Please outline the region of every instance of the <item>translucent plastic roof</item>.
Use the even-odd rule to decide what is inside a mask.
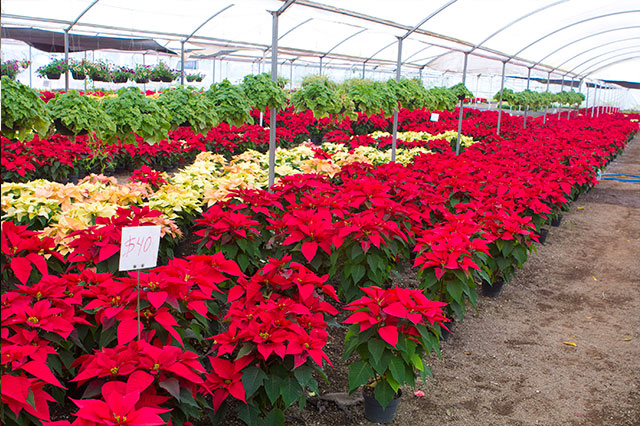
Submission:
[[[405,37],[402,44],[402,66],[413,70],[422,69],[457,73],[463,71],[465,53],[468,53],[467,71],[471,73],[501,74],[504,61],[508,75],[526,75],[532,67],[531,76],[578,78],[640,81],[640,0],[399,0],[394,2],[373,0],[295,0],[279,17],[279,61],[304,61],[314,63],[395,67],[398,56],[398,37]],[[179,51],[183,41],[187,57],[220,56],[246,60],[269,59],[272,34],[272,12],[282,8],[286,2],[275,0],[2,0],[2,26],[16,26],[63,30],[71,27],[71,33],[131,36],[153,38],[174,51]]]

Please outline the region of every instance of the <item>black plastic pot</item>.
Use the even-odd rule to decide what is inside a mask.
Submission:
[[[561,223],[563,216],[564,215],[558,215],[551,220],[551,226],[555,227],[559,227]]]
[[[539,236],[539,240],[540,244],[544,244],[546,241],[549,231],[547,228],[541,228]]]
[[[365,392],[363,393],[364,401],[364,408],[365,418],[370,421],[376,423],[391,423],[395,417],[396,413],[402,394],[402,390],[400,389],[396,398],[391,401],[384,409],[374,397]]]
[[[499,296],[501,293],[504,285],[504,281],[502,278],[498,278],[492,283],[483,280],[481,286],[481,294],[486,297],[494,298]]]
[[[59,72],[58,74],[52,73],[46,73],[47,79],[52,80],[59,80],[61,78],[61,74]]]
[[[71,74],[73,79],[78,80],[83,80],[86,78],[86,74],[85,73],[77,72],[73,72],[72,70]]]
[[[320,146],[322,143],[322,136],[312,136],[310,139],[312,143],[316,146]]]
[[[113,83],[125,83],[127,82],[129,78],[127,77],[114,77],[113,79]]]
[[[139,78],[134,80],[136,81],[134,82],[141,84],[145,84],[149,82],[149,79],[148,78],[144,79]]]
[[[443,328],[441,328],[441,332],[440,341],[447,341],[450,337],[452,333],[451,330],[452,330],[455,323],[455,319],[452,318],[451,321],[446,323],[446,325],[447,329]]]

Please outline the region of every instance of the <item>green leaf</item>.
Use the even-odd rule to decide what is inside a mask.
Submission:
[[[422,371],[424,370],[424,363],[421,356],[415,352],[411,358],[411,362],[412,364],[417,370]]]
[[[312,379],[312,373],[313,369],[306,365],[302,365],[294,370],[294,375],[301,387],[306,387]]]
[[[245,389],[246,397],[248,398],[252,396],[259,387],[263,385],[266,375],[264,371],[254,366],[248,366],[244,371],[242,379],[242,382]]]
[[[302,389],[297,381],[294,377],[287,377],[283,382],[281,388],[281,394],[286,407],[288,408],[290,406],[300,397],[302,393]]]
[[[264,381],[264,385],[265,391],[271,403],[274,404],[280,396],[281,391],[282,379],[278,377],[273,374],[271,374],[266,377]]]
[[[389,370],[394,378],[397,382],[402,384],[406,381],[405,376],[405,365],[404,361],[400,358],[396,357],[391,357],[389,365]]]
[[[365,274],[366,270],[364,266],[359,264],[358,265],[354,265],[351,271],[351,275],[353,279],[353,282],[356,286]]]
[[[446,290],[456,302],[461,303],[462,303],[461,299],[462,293],[462,283],[458,280],[454,280],[447,283]]]
[[[180,396],[180,387],[179,382],[176,378],[172,377],[160,382],[159,381],[159,386],[164,389],[179,402],[181,401]]]
[[[379,362],[381,358],[384,351],[386,345],[382,340],[377,338],[374,338],[368,341],[368,348],[371,355],[373,359],[377,362]]]
[[[394,398],[396,393],[394,391],[391,387],[386,381],[382,381],[377,384],[374,391],[375,398],[379,402],[384,410]]]
[[[239,418],[247,425],[251,426],[256,425],[262,425],[262,420],[260,417],[260,411],[256,406],[245,404],[247,405],[242,405],[238,408],[237,413]]]
[[[271,408],[271,409],[264,419],[264,426],[283,426],[285,423],[285,416],[283,411],[279,409],[275,408]]]
[[[374,373],[370,365],[362,361],[357,361],[350,366],[348,377],[349,381],[349,393],[351,393],[361,386],[368,382],[369,378],[373,377]]]

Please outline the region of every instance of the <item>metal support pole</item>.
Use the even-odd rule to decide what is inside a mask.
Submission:
[[[564,90],[564,81],[565,75],[562,76],[561,87],[561,94]],[[560,102],[559,108],[558,117],[559,119],[562,111],[562,104]]]
[[[269,150],[269,163],[268,184],[270,189],[274,185],[275,179],[275,162],[276,140],[276,109],[271,107],[270,112]],[[274,82],[277,82],[277,64],[278,42],[278,20],[279,16],[277,12],[272,12],[272,34],[271,77]]]
[[[184,73],[185,68],[184,59],[184,47],[185,43],[183,40],[181,43],[181,74],[180,83],[183,87],[185,78]]]
[[[319,59],[319,74],[321,77],[322,73],[323,59],[322,55]]]
[[[216,66],[215,61],[216,61],[216,57],[213,57],[212,60],[212,84],[215,84],[216,80],[216,76],[215,74],[216,70]]]
[[[391,161],[395,161],[396,156],[397,140],[398,118],[398,112],[399,106],[396,104],[394,111],[392,133],[392,148]],[[396,75],[396,81],[399,82],[401,75],[402,48],[403,38],[398,37],[398,50],[397,54]]]
[[[290,91],[293,91],[293,64],[294,60],[290,60]]]
[[[458,128],[456,144],[456,155],[460,154],[461,131],[463,115],[463,109],[464,97],[461,96],[459,100],[459,109]],[[466,83],[466,77],[468,61],[468,53],[465,53],[464,56],[463,74],[462,81],[463,85],[467,84]]]
[[[589,96],[589,90],[588,83],[585,82],[586,91],[585,108],[585,115],[588,114]]]
[[[64,42],[65,64],[65,91],[69,91],[69,72],[68,67],[69,45],[69,34],[68,29],[65,29],[64,34]]]
[[[523,128],[526,128],[526,125],[529,108],[529,106],[527,103],[524,114]],[[526,85],[526,90],[529,90],[530,86],[531,69],[533,68],[529,67],[528,69],[528,73]]]
[[[32,76],[33,72],[32,67],[32,48],[30,44],[29,46],[29,87],[32,87]]]
[[[501,119],[502,111],[502,102],[504,86],[505,77],[506,65],[506,61],[503,63],[501,81],[501,85],[499,99],[498,113],[497,130],[496,134],[499,136],[500,134]]]
[[[365,79],[365,72],[366,62],[363,62],[362,67],[362,79]]]
[[[546,92],[549,92],[550,84],[550,77],[551,73],[549,70],[548,75],[546,88]],[[545,110],[543,120],[543,124],[546,124],[546,118],[548,110],[548,105],[545,104]]]

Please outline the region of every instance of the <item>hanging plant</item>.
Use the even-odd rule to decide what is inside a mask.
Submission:
[[[14,81],[7,77],[2,77],[1,103],[2,129],[2,135],[11,138],[16,138],[22,141],[35,131],[40,135],[46,134],[50,125],[49,115],[42,100],[37,92],[29,87],[18,82]]]
[[[252,122],[252,118],[250,115],[251,107],[242,86],[238,85],[233,85],[226,79],[220,83],[216,83],[211,85],[209,90],[205,94],[213,103],[216,108],[218,116],[221,122],[225,122],[238,127],[246,123]]]

